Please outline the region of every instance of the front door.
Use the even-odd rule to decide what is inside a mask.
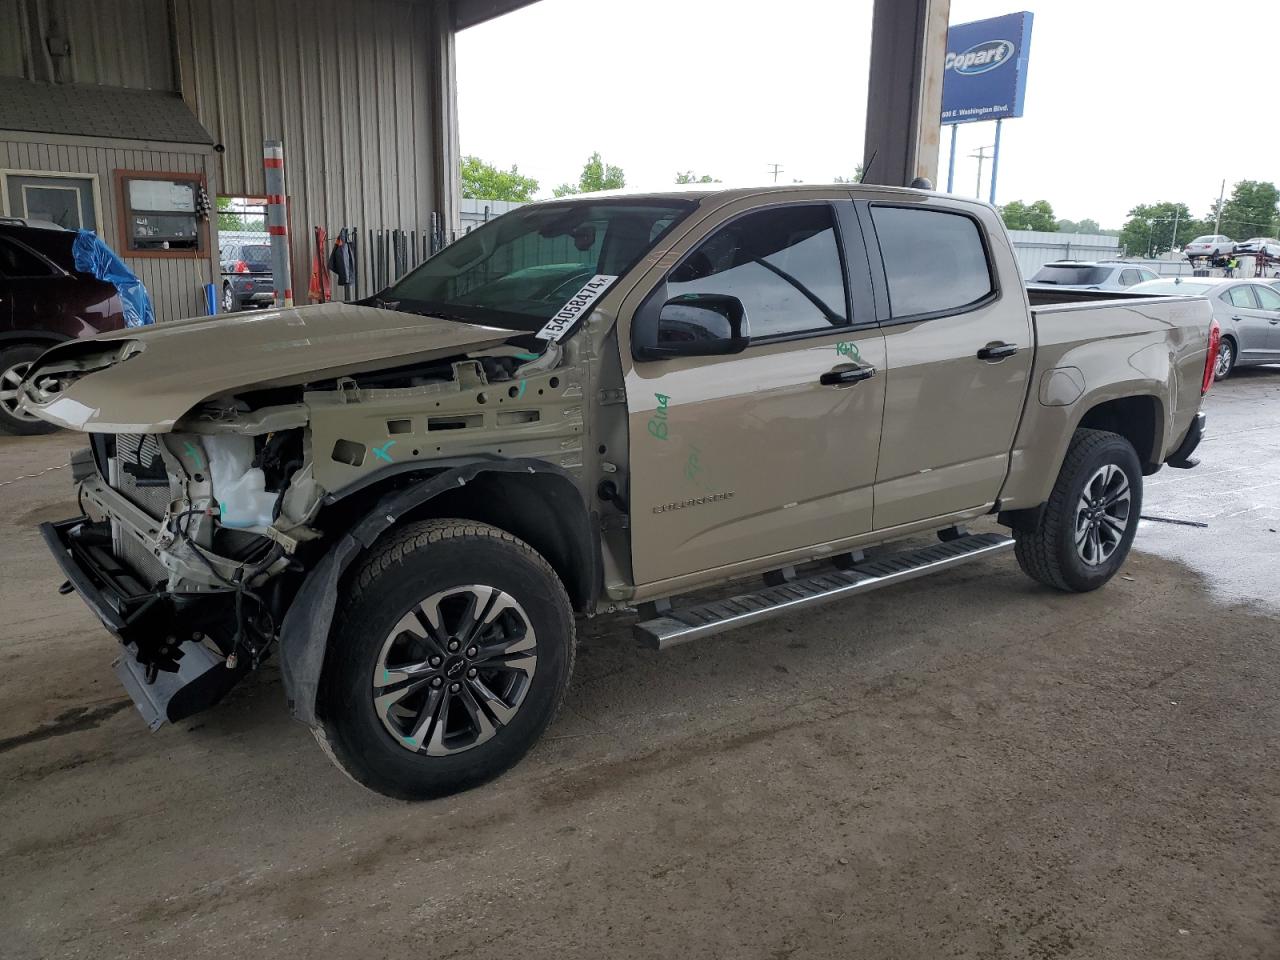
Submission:
[[[1030,317],[1020,289],[1000,290],[984,227],[971,215],[931,208],[871,204],[868,209],[878,243],[889,300],[889,316],[884,325],[888,372],[884,426],[875,489],[875,528],[879,530],[992,505],[1007,474],[1011,447],[1026,396],[1034,349]],[[1006,275],[1014,276],[1016,268],[1009,261]]]
[[[746,200],[724,212],[683,245],[688,250],[634,313],[632,335],[660,322],[663,305],[673,299],[725,294],[743,304],[751,343],[740,354],[636,361],[625,377],[629,414],[631,528],[634,582],[646,584],[834,542],[871,531],[872,495],[885,387],[883,338],[875,323],[865,252],[851,204],[825,200],[752,209]]]

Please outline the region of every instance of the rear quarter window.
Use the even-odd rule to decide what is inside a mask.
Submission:
[[[885,269],[892,317],[900,318],[958,313],[975,306],[994,293],[994,284],[985,245],[977,223],[966,215],[929,209],[872,205],[871,214]]]

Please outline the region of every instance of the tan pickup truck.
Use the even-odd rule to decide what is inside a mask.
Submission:
[[[152,728],[205,709],[274,650],[291,709],[349,775],[379,792],[412,799],[446,794],[486,781],[517,762],[548,725],[565,695],[575,659],[575,617],[637,610],[636,635],[658,649],[1013,550],[1028,575],[1058,590],[1087,591],[1107,583],[1125,559],[1137,529],[1144,477],[1163,466],[1192,467],[1217,341],[1207,300],[1025,292],[1004,228],[992,207],[923,191],[864,186],[801,187],[574,198],[527,205],[466,236],[369,301],[196,319],[56,346],[35,363],[21,390],[28,413],[89,434],[92,446],[74,461],[81,515],[42,529],[68,581],[124,645],[115,669]],[[708,603],[683,595],[741,578],[742,595]],[[965,523],[993,514],[1012,534],[968,533]],[[890,542],[937,531],[937,543],[897,550]]]

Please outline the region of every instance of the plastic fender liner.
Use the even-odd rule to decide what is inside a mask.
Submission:
[[[457,489],[483,473],[531,474],[551,477],[573,495],[558,517],[571,528],[572,537],[583,547],[576,559],[581,565],[576,586],[570,585],[570,594],[581,593],[590,608],[599,594],[601,562],[591,517],[570,473],[544,461],[528,459],[499,460],[481,458],[448,468],[411,487],[388,492],[361,519],[350,527],[307,575],[284,618],[279,637],[280,668],[291,715],[312,727],[319,725],[315,706],[341,579],[353,562],[404,515],[439,495]],[[419,469],[430,469],[431,464],[419,464]]]

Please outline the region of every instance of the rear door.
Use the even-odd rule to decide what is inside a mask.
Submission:
[[[1252,284],[1241,283],[1230,286],[1219,294],[1219,298],[1227,307],[1237,335],[1239,359],[1256,362],[1266,359],[1270,353],[1271,326],[1268,314],[1262,310]]]
[[[888,368],[883,434],[875,486],[874,526],[879,530],[993,504],[1006,477],[1013,440],[1025,400],[1034,351],[1030,315],[1020,286],[1002,290],[1000,276],[1018,276],[1003,236],[997,237],[998,247],[976,215],[961,205],[947,206],[935,200],[929,206],[871,203],[863,209],[879,247],[872,261],[888,291],[882,322]],[[1004,250],[998,270],[991,251]]]
[[[1280,292],[1265,284],[1258,284],[1252,287],[1267,321],[1267,338],[1263,346],[1273,359],[1280,359]]]
[[[872,530],[872,497],[885,387],[883,338],[877,326],[866,254],[851,200],[818,199],[761,206],[755,198],[735,201],[699,225],[662,257],[672,268],[657,282],[636,290],[620,312],[634,341],[657,323],[663,304],[673,299],[728,294],[744,304],[750,343],[743,352],[731,355],[636,361],[628,343],[621,343],[629,419],[632,569],[636,584],[650,584],[804,550],[815,552]]]

